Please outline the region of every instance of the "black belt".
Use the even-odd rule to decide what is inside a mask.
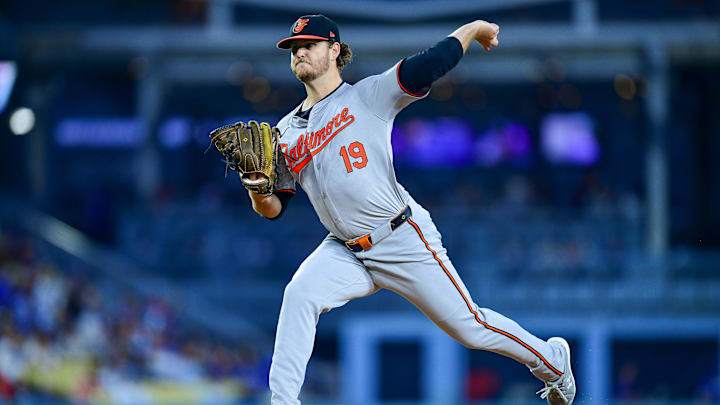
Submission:
[[[346,247],[350,250],[357,253],[362,251],[368,249],[373,246],[372,236],[371,238],[372,232],[362,236],[351,241],[345,242]],[[390,221],[390,226],[392,232],[399,226],[410,218],[412,214],[410,207],[408,206],[399,214]]]

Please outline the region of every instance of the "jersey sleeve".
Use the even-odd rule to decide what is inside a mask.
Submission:
[[[285,191],[295,193],[296,187],[296,182],[288,168],[286,159],[281,155],[278,159],[278,163],[276,166],[276,176],[275,191]]]
[[[427,93],[434,82],[442,77],[456,66],[463,56],[464,50],[460,41],[454,37],[450,36],[443,39],[433,46],[404,59],[398,70],[399,81],[402,87],[412,94],[423,94]]]
[[[399,80],[398,72],[403,61],[400,61],[391,68],[380,74],[368,77],[355,84],[359,91],[359,94],[369,109],[374,112],[377,116],[385,120],[393,119],[400,111],[414,101],[424,98],[429,94],[429,91],[424,94],[414,94],[403,87]]]
[[[277,176],[275,188],[273,192],[280,200],[282,208],[279,214],[275,218],[268,218],[275,221],[281,217],[288,205],[291,198],[295,195],[296,189],[296,182],[288,169],[286,160],[282,156],[278,159],[278,163],[276,167],[276,176]]]

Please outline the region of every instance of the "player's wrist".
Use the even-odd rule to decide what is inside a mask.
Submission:
[[[260,203],[264,202],[272,197],[273,195],[272,193],[266,194],[259,193],[253,190],[248,190],[249,195],[253,201]]]

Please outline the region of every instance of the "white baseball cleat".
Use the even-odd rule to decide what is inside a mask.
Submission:
[[[571,370],[570,355],[570,349],[566,340],[560,337],[552,337],[547,342],[551,344],[555,343],[561,347],[565,355],[565,371],[557,380],[549,382],[545,382],[545,387],[536,393],[543,399],[546,398],[549,405],[571,405],[576,394],[576,389],[575,380]]]

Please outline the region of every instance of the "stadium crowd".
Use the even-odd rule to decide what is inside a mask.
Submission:
[[[118,291],[117,286],[106,288],[90,279],[86,269],[60,267],[51,257],[38,253],[34,243],[24,235],[5,229],[0,232],[0,399],[12,403],[61,403],[66,400],[76,403],[198,403],[212,396],[214,403],[230,403],[264,392],[269,361],[267,354],[247,345],[226,342],[191,331],[166,304],[154,297],[144,297],[131,291]]]

